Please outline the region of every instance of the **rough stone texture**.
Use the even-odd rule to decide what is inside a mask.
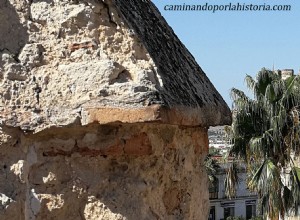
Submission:
[[[179,127],[175,125],[143,124],[113,124],[109,125],[91,125],[86,127],[53,129],[41,132],[35,135],[24,136],[16,130],[11,130],[7,133],[14,135],[19,134],[19,142],[9,148],[1,145],[0,202],[0,219],[123,219],[201,219],[205,219],[208,208],[208,201],[207,180],[202,162],[208,146],[206,129],[198,128]]]
[[[76,123],[87,124],[94,122],[104,123],[121,121],[126,122],[160,121],[164,123],[186,125],[200,125],[205,126],[230,123],[230,111],[225,103],[191,55],[181,43],[150,1],[109,1],[93,0],[63,1],[53,0],[39,1],[1,0],[0,26],[1,30],[0,39],[0,119],[3,124],[16,127],[20,127],[24,130],[37,132],[51,126],[62,126]],[[127,119],[122,113],[118,113],[121,108],[121,112],[126,109],[131,113],[135,111],[148,113],[141,113],[138,118]],[[106,117],[111,111],[115,112],[114,117]],[[102,108],[102,112],[95,117],[95,112]]]
[[[0,0],[0,172],[0,219],[207,219],[208,205],[207,180],[202,163],[207,151],[207,126],[230,123],[230,110],[198,65],[161,16],[155,6],[147,0]]]

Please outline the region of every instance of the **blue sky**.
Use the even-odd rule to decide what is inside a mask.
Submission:
[[[275,69],[285,69],[289,68],[294,69],[297,74],[300,68],[300,0],[242,0],[238,1],[220,0],[152,0],[177,35],[194,56],[196,60],[228,104],[231,106],[231,102],[229,94],[231,88],[234,87],[247,91],[244,82],[245,73],[254,76],[263,67],[272,69],[274,63]],[[286,12],[282,11],[269,11],[249,12],[226,11],[213,13],[208,11],[165,11],[163,6],[174,4],[204,4],[207,2],[211,4],[245,3],[250,4],[291,4],[291,11]]]

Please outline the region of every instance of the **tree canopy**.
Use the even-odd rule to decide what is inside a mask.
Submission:
[[[263,68],[254,78],[248,75],[246,76],[245,81],[247,86],[252,93],[253,98],[248,97],[243,91],[233,88],[231,91],[231,96],[233,100],[233,122],[231,126],[227,128],[227,133],[231,139],[232,147],[229,154],[237,160],[242,160],[247,164],[248,184],[249,189],[257,192],[264,212],[270,219],[278,219],[280,215],[283,219],[286,215],[294,214],[297,215],[300,203],[300,169],[297,162],[297,157],[299,154],[299,146],[300,141],[299,137],[300,125],[299,121],[300,107],[300,80],[299,76],[292,76],[284,80],[281,77],[280,72],[276,72]],[[235,175],[233,175],[235,163],[234,161],[232,167],[229,171],[226,180],[226,187],[229,189],[235,187],[236,183]],[[227,190],[229,196],[233,196],[235,190]]]

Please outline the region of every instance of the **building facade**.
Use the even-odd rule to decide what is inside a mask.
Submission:
[[[225,187],[224,183],[226,176],[226,170],[230,165],[227,163],[220,163],[220,167],[221,167],[218,171],[217,178],[215,182],[210,184],[209,193],[210,203],[210,207],[209,220],[226,220],[228,216],[242,217],[245,219],[250,219],[256,216],[257,210],[257,196],[255,193],[251,192],[247,189],[246,178],[246,171],[244,167],[240,167],[238,175],[239,179],[239,183],[236,192],[236,196],[230,199],[226,196],[225,191]]]

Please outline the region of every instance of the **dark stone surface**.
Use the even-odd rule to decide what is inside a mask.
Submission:
[[[207,109],[212,109],[222,114],[224,119],[219,123],[223,124],[230,123],[231,113],[226,103],[209,80],[207,76],[196,62],[194,58],[178,38],[162,16],[154,4],[148,0],[115,0],[116,6],[125,20],[127,21],[127,25],[134,31],[144,44],[155,63],[158,69],[158,72],[163,82],[163,88],[158,88],[162,102],[167,108],[180,107],[184,106],[192,108]]]

